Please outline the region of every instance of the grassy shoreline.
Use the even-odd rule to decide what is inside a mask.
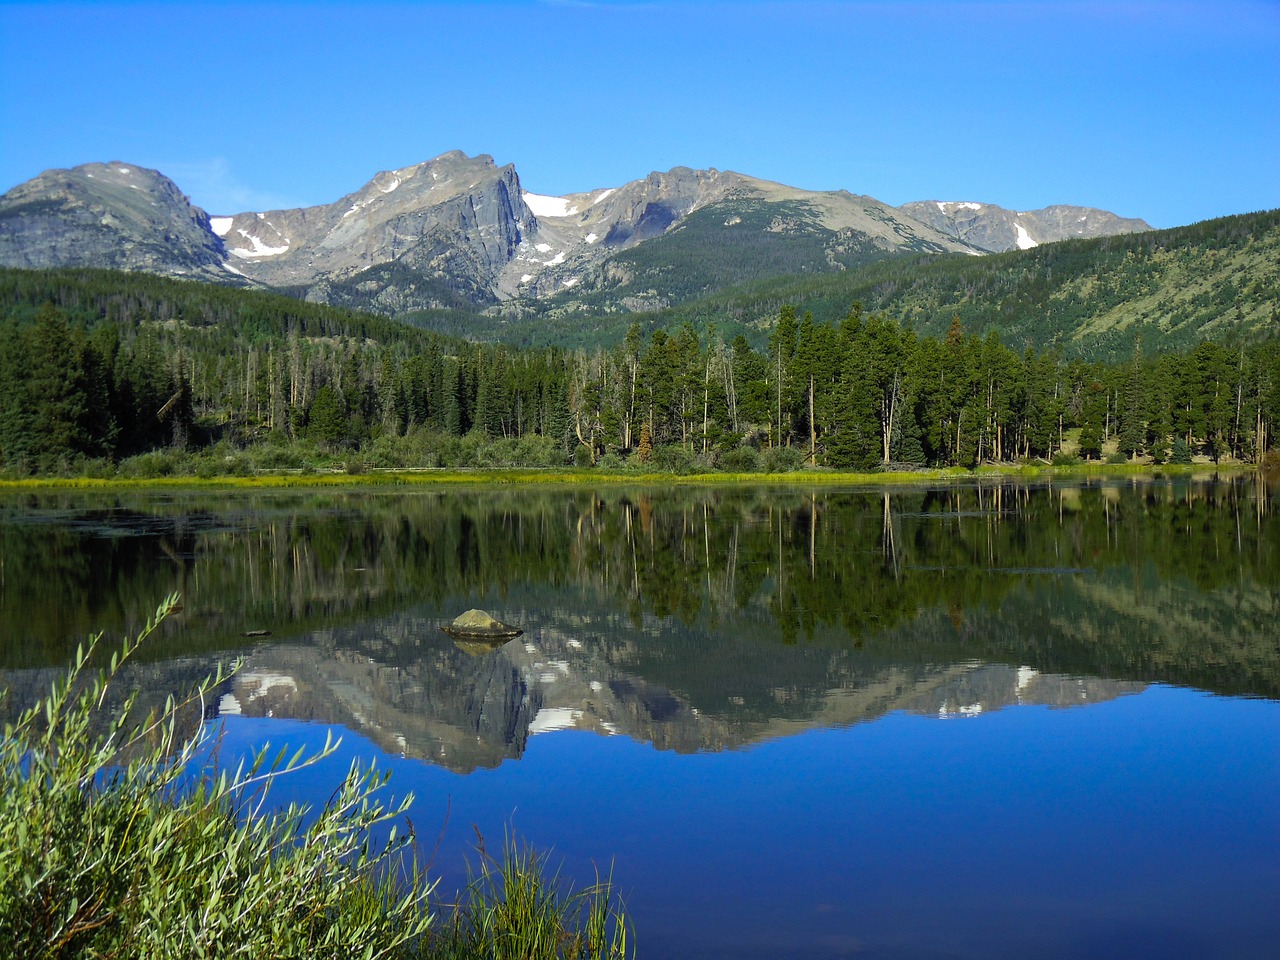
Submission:
[[[734,485],[840,486],[920,485],[943,484],[989,479],[1040,479],[1114,476],[1119,478],[1239,474],[1257,471],[1255,464],[1233,463],[1177,465],[1084,463],[1064,466],[1024,464],[982,466],[972,470],[964,468],[935,468],[907,471],[859,472],[816,469],[776,473],[744,473],[722,472],[680,474],[592,468],[471,468],[373,469],[365,472],[331,471],[266,471],[250,476],[177,476],[138,478],[116,477],[41,477],[0,480],[0,492],[29,490],[200,489],[253,489],[540,485],[595,486],[652,486],[657,484],[691,486]]]

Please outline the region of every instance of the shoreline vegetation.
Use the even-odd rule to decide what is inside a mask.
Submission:
[[[163,708],[139,717],[138,693],[119,690],[119,671],[180,601],[169,595],[143,629],[107,658],[100,633],[81,646],[65,673],[37,703],[16,713],[0,690],[0,713],[9,713],[0,747],[0,940],[19,956],[57,960],[97,957],[149,958],[238,956],[258,960],[280,957],[452,960],[624,960],[635,955],[633,927],[609,875],[580,890],[549,867],[549,857],[508,835],[499,853],[478,846],[479,865],[453,903],[443,902],[420,862],[408,810],[414,797],[388,798],[388,774],[354,763],[321,809],[271,803],[271,784],[331,756],[338,745],[330,740],[317,754],[269,755],[268,748],[232,767],[219,764],[218,736],[203,722],[205,701],[236,667],[221,668],[181,700],[170,695]]]
[[[971,469],[958,467],[893,469],[881,471],[847,471],[817,468],[780,472],[742,472],[720,471],[674,473],[643,469],[474,467],[470,468],[375,468],[343,465],[203,476],[197,472],[146,477],[81,475],[10,478],[0,477],[0,492],[48,489],[244,489],[354,487],[557,485],[575,486],[720,485],[857,486],[941,484],[994,479],[1040,480],[1053,478],[1194,476],[1251,473],[1280,476],[1280,460],[1269,458],[1261,464],[1231,462],[1175,464],[1084,462],[1063,464],[990,464]]]
[[[528,349],[448,338],[380,317],[324,308],[283,297],[93,271],[0,271],[0,477],[242,477],[333,469],[362,475],[413,468],[543,470],[606,476],[768,475],[834,471],[971,470],[994,464],[1260,462],[1280,452],[1280,339],[1221,336],[1177,353],[1150,343],[1123,362],[1088,361],[1069,343],[1004,342],[996,329],[966,330],[957,314],[943,336],[929,335],[853,304],[843,320],[820,320],[782,303],[775,320],[729,341],[715,326],[644,330],[638,321],[612,346]]]

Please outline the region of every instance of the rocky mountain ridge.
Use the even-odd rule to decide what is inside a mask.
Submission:
[[[1085,238],[1147,231],[1153,228],[1142,219],[1122,218],[1110,212],[1081,206],[1055,205],[1032,211],[1011,211],[994,204],[965,201],[916,201],[902,205],[897,209],[945,234],[989,252],[1003,252],[1015,249],[1030,249],[1041,244],[1076,238]]]
[[[728,171],[675,168],[618,186],[555,197],[525,191],[513,166],[455,151],[414,166],[379,173],[362,187],[329,205],[208,216],[162,174],[119,162],[48,171],[0,196],[0,265],[26,267],[90,266],[137,270],[281,289],[312,301],[364,306],[392,315],[448,305],[473,308],[596,291],[611,292],[620,304],[669,303],[680,295],[664,277],[715,249],[758,259],[754,271],[828,271],[897,252],[978,254],[1064,238],[1145,229],[1147,224],[1084,208],[1061,207],[1017,215],[990,204],[930,202],[895,207],[844,191],[810,192]],[[672,258],[647,267],[621,255],[688,229]],[[720,275],[684,284],[696,293],[737,278]]]

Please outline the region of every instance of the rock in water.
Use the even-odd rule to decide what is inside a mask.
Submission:
[[[456,638],[473,639],[508,640],[523,634],[521,629],[499,621],[486,612],[478,609],[472,609],[460,615],[448,625],[441,628],[447,634]]]
[[[451,625],[456,629],[465,630],[490,630],[502,624],[485,611],[473,608],[457,617]]]

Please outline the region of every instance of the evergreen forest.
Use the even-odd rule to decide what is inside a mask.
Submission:
[[[143,475],[301,468],[325,458],[362,467],[641,465],[648,470],[787,470],[805,466],[871,470],[893,465],[973,467],[985,463],[1110,459],[1189,462],[1194,456],[1256,461],[1276,446],[1275,427],[1280,415],[1280,339],[1225,343],[1205,339],[1176,353],[1146,349],[1140,340],[1123,361],[1088,361],[1054,346],[1014,349],[992,329],[979,337],[954,313],[939,336],[852,304],[839,319],[817,319],[783,303],[766,337],[757,341],[686,322],[647,331],[634,322],[620,342],[588,348],[521,348],[463,340],[384,318],[286,297],[133,273],[2,270],[0,274],[0,463],[9,476],[54,473]]]

